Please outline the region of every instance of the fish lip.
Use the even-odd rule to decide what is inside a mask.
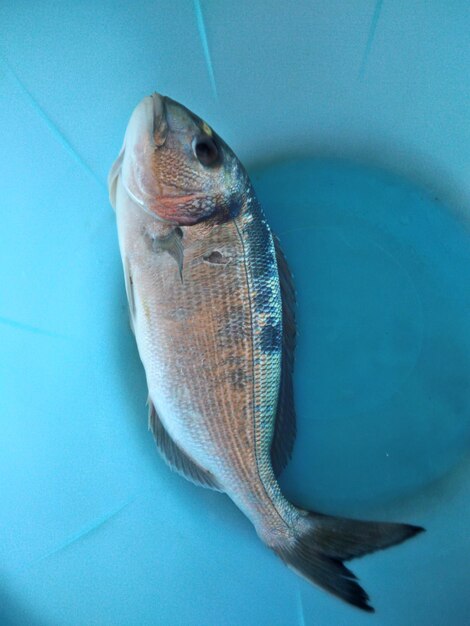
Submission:
[[[156,148],[163,146],[168,135],[168,125],[166,107],[166,97],[161,95],[157,92],[153,92],[150,97],[152,101],[152,111],[153,115],[152,124],[152,140]]]
[[[164,108],[164,99],[166,98],[157,92],[153,92],[150,96],[153,102],[153,106],[154,116],[158,117],[162,115]]]

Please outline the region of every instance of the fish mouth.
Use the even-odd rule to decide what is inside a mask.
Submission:
[[[151,95],[143,98],[135,108],[132,114],[127,127],[125,137],[125,144],[131,148],[142,143],[144,136],[155,147],[161,147],[165,143],[168,133],[168,127],[165,101],[165,97],[155,92]]]
[[[166,108],[166,97],[155,92],[149,97],[152,102],[152,110],[151,114],[152,122],[152,134],[154,145],[157,147],[164,145],[168,132],[168,124]]]

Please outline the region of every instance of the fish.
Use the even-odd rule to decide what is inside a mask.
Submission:
[[[291,457],[296,433],[293,388],[294,351],[296,342],[295,291],[292,276],[277,238],[272,233],[244,165],[226,143],[206,122],[172,98],[154,93],[137,104],[127,125],[123,146],[108,176],[110,201],[116,213],[118,235],[130,321],[148,384],[149,426],[159,451],[170,468],[196,484],[226,493],[252,523],[259,537],[287,566],[312,583],[365,611],[373,611],[369,597],[344,562],[400,543],[425,530],[417,525],[347,519],[305,510],[287,500],[277,480]]]

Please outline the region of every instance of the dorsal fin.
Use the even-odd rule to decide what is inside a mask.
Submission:
[[[279,476],[287,464],[291,457],[296,434],[296,423],[293,393],[293,377],[294,355],[296,336],[295,313],[295,291],[291,274],[277,238],[273,235],[281,290],[283,334],[282,355],[281,376],[278,403],[271,450],[271,460],[275,475]]]
[[[175,443],[166,430],[161,421],[150,398],[148,399],[149,411],[149,428],[153,434],[159,451],[166,462],[173,470],[195,484],[216,490],[223,491],[212,474],[200,466]]]

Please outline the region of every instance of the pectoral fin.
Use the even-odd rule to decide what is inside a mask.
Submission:
[[[158,237],[154,238],[152,243],[154,251],[159,252],[166,251],[176,261],[181,281],[183,282],[183,272],[184,252],[184,248],[182,240],[182,232],[180,228],[175,228],[167,235],[163,237]]]

